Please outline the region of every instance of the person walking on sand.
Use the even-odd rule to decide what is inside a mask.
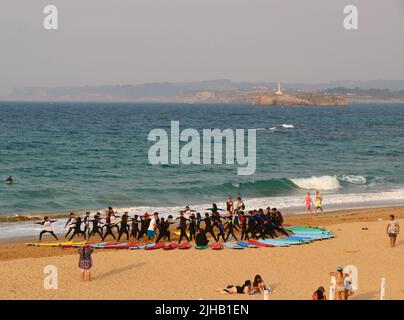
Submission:
[[[337,272],[331,272],[330,275],[335,277],[336,279],[336,286],[335,295],[337,300],[347,300],[346,293],[345,282],[345,278],[349,276],[350,275],[343,272],[343,267],[341,266],[337,266],[336,269]]]
[[[40,233],[39,237],[39,241],[43,240],[42,239],[43,234],[48,233],[50,233],[57,241],[58,239],[58,237],[54,234],[52,226],[52,223],[56,222],[56,220],[48,220],[50,219],[46,216],[45,216],[43,221],[41,222],[37,222],[37,224],[41,224],[43,226],[43,230]]]
[[[81,278],[84,282],[87,274],[88,281],[91,281],[91,269],[93,265],[92,254],[94,249],[90,246],[86,245],[78,249],[79,259],[79,267],[81,271]]]
[[[315,211],[316,215],[319,209],[321,212],[322,215],[323,213],[323,209],[322,205],[323,199],[322,195],[321,195],[319,190],[316,191],[315,200]]]
[[[400,227],[398,221],[395,220],[395,216],[394,215],[390,215],[389,218],[390,221],[387,226],[386,231],[386,232],[390,239],[390,247],[393,248],[395,247],[396,243],[397,235],[398,235],[400,231]]]
[[[311,214],[313,213],[311,207],[313,203],[312,204],[312,199],[310,193],[308,192],[305,199],[306,214],[310,213]]]

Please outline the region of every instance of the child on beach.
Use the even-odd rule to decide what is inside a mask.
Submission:
[[[386,231],[386,232],[390,239],[390,244],[391,248],[395,247],[396,243],[397,235],[399,234],[400,228],[398,221],[395,220],[395,216],[394,215],[390,215],[389,217],[390,221],[387,226]]]
[[[84,282],[87,274],[88,281],[91,281],[91,269],[93,265],[92,257],[91,254],[92,254],[94,249],[90,246],[84,246],[78,249],[79,259],[79,267],[81,271],[81,277]]]
[[[43,234],[48,233],[49,233],[57,240],[58,240],[57,236],[54,233],[52,227],[52,223],[56,222],[56,220],[48,220],[50,219],[46,216],[45,216],[43,221],[42,222],[38,222],[37,224],[41,224],[43,226],[43,230],[40,233],[39,237],[39,241],[41,241]]]

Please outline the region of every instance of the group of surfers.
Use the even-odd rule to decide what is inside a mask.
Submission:
[[[109,236],[118,242],[124,236],[133,243],[142,240],[152,243],[157,243],[162,240],[171,241],[171,225],[177,224],[178,244],[184,239],[188,242],[194,240],[198,246],[206,246],[209,241],[206,236],[211,236],[216,242],[221,239],[226,242],[231,236],[235,240],[264,239],[277,237],[276,231],[281,234],[289,235],[283,228],[283,217],[280,211],[275,208],[270,208],[245,211],[245,205],[239,196],[235,205],[230,196],[226,202],[226,210],[218,208],[216,204],[212,205],[203,216],[188,206],[179,212],[179,216],[175,218],[171,215],[166,218],[160,217],[158,211],[151,214],[129,216],[128,211],[119,217],[111,206],[106,210],[105,217],[101,217],[101,213],[97,212],[92,218],[88,211],[83,218],[71,213],[65,225],[67,232],[64,237],[70,241],[76,236],[87,240],[96,235],[104,241]],[[58,239],[52,229],[52,223],[56,222],[44,216],[44,220],[37,223],[43,225],[43,229],[39,237],[40,242],[46,232]]]

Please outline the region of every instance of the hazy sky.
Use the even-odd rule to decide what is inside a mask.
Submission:
[[[14,86],[42,86],[118,84],[131,84],[160,81],[187,81],[226,78],[238,81],[260,81],[313,82],[335,80],[404,79],[404,0],[189,0],[0,0],[0,96],[8,94]],[[343,7],[349,4],[357,5],[359,10],[359,31],[348,31],[343,28]],[[55,4],[59,11],[59,30],[49,31],[43,28],[43,7],[49,4]]]

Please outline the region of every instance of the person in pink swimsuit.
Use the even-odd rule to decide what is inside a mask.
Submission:
[[[313,203],[312,204],[312,199],[310,193],[308,192],[306,196],[305,201],[306,213],[312,213],[312,211],[311,207]]]

